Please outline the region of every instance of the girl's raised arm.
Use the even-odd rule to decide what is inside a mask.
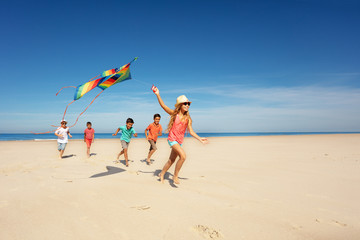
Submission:
[[[167,106],[165,104],[160,96],[159,90],[156,86],[154,92],[157,97],[158,101],[160,105],[164,110],[166,112],[171,115],[173,114],[174,110],[171,109]]]

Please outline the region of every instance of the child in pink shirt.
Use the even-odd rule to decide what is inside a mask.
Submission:
[[[91,122],[87,122],[87,127],[84,131],[84,142],[86,142],[87,146],[87,156],[90,157],[90,149],[91,145],[94,141],[94,134],[95,132],[93,128],[92,129],[92,125]]]

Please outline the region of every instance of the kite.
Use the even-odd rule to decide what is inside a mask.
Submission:
[[[74,102],[79,99],[87,93],[97,87],[101,88],[102,90],[91,102],[85,109],[84,111],[80,113],[75,122],[71,127],[75,126],[79,118],[89,107],[102,92],[108,88],[118,83],[131,79],[130,70],[130,64],[138,59],[136,56],[132,61],[125,65],[119,68],[112,69],[105,71],[101,74],[91,79],[84,84],[78,86],[75,91],[74,100],[68,104],[64,112],[62,120],[64,119],[66,114],[67,108]],[[93,79],[98,77],[101,76],[100,78],[93,80]],[[68,87],[63,87],[56,95],[64,88]],[[71,87],[73,86],[68,86]]]
[[[68,108],[74,102],[82,97],[87,93],[97,87],[101,88],[102,90],[91,102],[85,109],[84,111],[79,114],[74,124],[70,128],[76,125],[80,116],[84,113],[101,93],[108,88],[118,83],[131,79],[130,70],[130,64],[138,59],[136,56],[132,61],[125,65],[119,68],[116,68],[105,71],[101,74],[91,79],[87,82],[83,84],[76,87],[74,86],[67,86],[60,89],[56,94],[56,97],[62,89],[67,88],[76,88],[75,94],[74,96],[74,100],[67,105],[63,115],[62,120],[64,119]],[[51,125],[54,127],[59,127],[57,126]],[[45,133],[50,133],[50,131]]]

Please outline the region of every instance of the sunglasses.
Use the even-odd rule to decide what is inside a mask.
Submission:
[[[186,105],[190,106],[191,103],[189,102],[184,102],[183,105],[185,105],[186,107]]]

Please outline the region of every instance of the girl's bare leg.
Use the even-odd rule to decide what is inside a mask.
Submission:
[[[177,162],[175,168],[173,179],[174,183],[176,184],[180,184],[180,182],[178,176],[180,170],[186,158],[186,154],[185,152],[179,144],[174,144],[176,145],[173,145],[172,149],[176,151],[180,158]]]
[[[170,156],[168,160],[164,166],[160,174],[159,173],[160,180],[163,184],[164,180],[164,176],[167,171],[175,161],[178,155],[176,151],[172,148],[172,150]]]

